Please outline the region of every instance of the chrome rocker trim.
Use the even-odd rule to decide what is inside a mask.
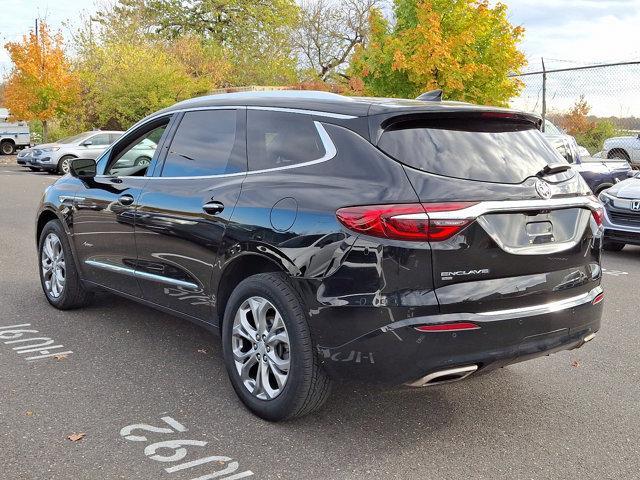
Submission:
[[[93,267],[142,279],[149,280],[180,287],[196,291],[200,290],[199,286],[194,283],[171,278],[138,270],[109,263],[92,260],[85,260],[85,264]]]

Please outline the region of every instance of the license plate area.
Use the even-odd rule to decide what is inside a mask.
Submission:
[[[553,234],[553,223],[550,221],[535,221],[526,223],[525,228],[527,234],[529,238],[529,244],[537,244],[551,242],[555,241]]]
[[[543,255],[551,253],[556,249],[565,250],[580,241],[589,225],[591,214],[590,210],[585,208],[567,208],[554,210],[523,212],[504,212],[487,214],[480,217],[476,220],[502,249],[509,253],[522,255],[539,254]]]

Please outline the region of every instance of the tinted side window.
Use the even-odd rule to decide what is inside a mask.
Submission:
[[[253,171],[293,165],[318,159],[325,155],[325,149],[317,129],[312,118],[308,115],[256,110],[249,110],[247,120],[247,131],[249,170]]]
[[[226,173],[232,173],[233,168],[228,168],[232,154],[237,142],[237,125],[238,115],[235,110],[204,110],[185,113],[177,129],[165,161],[161,176],[167,177],[198,176],[214,175]]]

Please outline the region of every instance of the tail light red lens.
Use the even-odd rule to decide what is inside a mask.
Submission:
[[[591,210],[593,219],[598,227],[602,226],[603,222],[604,214],[604,209],[599,200],[594,196],[590,196],[591,200],[592,200],[594,205]]]
[[[592,210],[592,216],[594,219],[598,227],[602,226],[603,222],[604,211],[603,207],[598,207]]]
[[[595,297],[592,302],[593,305],[596,305],[600,303],[604,300],[604,292],[602,292]]]
[[[400,240],[419,241],[442,241],[452,237],[473,221],[463,215],[459,218],[449,214],[443,215],[444,212],[453,212],[467,208],[475,204],[470,202],[449,202],[451,203],[400,204],[348,207],[340,209],[336,212],[338,220],[346,227],[355,232],[380,237]]]

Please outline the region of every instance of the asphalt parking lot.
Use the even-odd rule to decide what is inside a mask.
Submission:
[[[523,363],[459,383],[416,390],[386,390],[347,384],[338,385],[322,411],[292,422],[271,425],[249,414],[235,396],[224,371],[218,338],[197,326],[108,294],[100,294],[87,309],[61,313],[49,306],[39,286],[34,235],[34,215],[41,191],[58,177],[41,173],[31,173],[10,163],[0,168],[0,479],[104,479],[119,478],[188,480],[256,478],[261,479],[640,479],[640,315],[636,286],[640,278],[640,247],[626,247],[621,253],[607,253],[604,259],[606,299],[603,327],[596,339],[581,349]],[[27,360],[28,353],[17,353],[6,326],[32,330],[31,336],[53,339],[60,347],[49,356]],[[187,448],[188,454],[180,458],[181,448]]]

